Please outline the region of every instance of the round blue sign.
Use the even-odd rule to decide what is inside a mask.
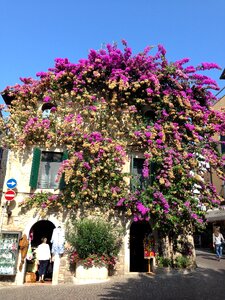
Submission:
[[[8,180],[7,183],[6,182],[8,188],[11,189],[15,188],[17,184],[17,181],[13,178],[12,178]]]

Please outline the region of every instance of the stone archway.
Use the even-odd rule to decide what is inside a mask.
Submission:
[[[51,221],[47,220],[39,220],[32,226],[29,233],[29,237],[31,237],[31,243],[32,247],[36,247],[41,243],[41,239],[44,237],[48,238],[47,239],[47,243],[51,246],[50,241],[51,241],[52,233],[55,227],[55,226]],[[32,234],[32,238],[31,236]]]
[[[148,263],[146,259],[144,259],[144,248],[143,241],[145,236],[150,234],[152,231],[149,222],[144,221],[140,221],[138,222],[134,222],[131,224],[130,231],[130,272],[147,272],[148,268]]]
[[[29,272],[34,273],[33,277],[37,280],[39,279],[38,268],[38,263],[36,255],[36,250],[38,246],[38,245],[42,243],[42,238],[47,238],[47,242],[49,245],[51,250],[51,239],[53,231],[55,227],[55,226],[51,221],[47,220],[40,220],[35,223],[34,223],[30,229],[29,235],[29,239],[31,243],[32,255],[28,255],[27,257],[26,270],[26,275],[28,271]],[[45,276],[45,280],[49,282],[53,281],[52,280],[53,272],[53,263],[49,262]]]
[[[32,227],[37,225],[35,225],[35,224],[42,221],[47,221],[50,222],[45,224],[51,224],[51,227],[54,228],[63,225],[61,221],[56,217],[53,215],[49,215],[44,218],[38,214],[33,217],[29,219],[25,226],[23,233],[24,234],[29,238],[30,232]],[[26,264],[24,264],[22,270],[22,271],[17,272],[15,281],[17,285],[23,285],[24,283],[25,274],[26,270]],[[21,253],[19,253],[18,264],[19,264],[21,257]],[[44,236],[45,230],[43,230],[43,234]],[[48,240],[49,243],[51,237]],[[58,277],[57,278],[58,280]]]

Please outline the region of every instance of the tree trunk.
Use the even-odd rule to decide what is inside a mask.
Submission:
[[[173,257],[173,245],[172,240],[168,235],[164,237],[163,237],[161,241],[162,253],[163,257],[165,258],[172,259]]]

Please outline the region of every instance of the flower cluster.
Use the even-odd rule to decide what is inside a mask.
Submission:
[[[41,208],[42,210],[49,209],[49,208],[57,206],[57,204],[61,196],[60,194],[55,194],[48,192],[44,192],[43,191],[36,193],[32,194],[22,202],[20,204],[22,207],[30,209],[31,208]]]
[[[125,162],[125,152],[119,143],[107,138],[104,138],[101,133],[95,132],[89,135],[85,135],[81,144],[77,146],[77,151],[72,154],[69,160],[64,161],[59,172],[59,176],[64,173],[67,186],[62,199],[68,208],[75,207],[82,205],[86,207],[97,206],[104,206],[105,209],[110,209],[115,207],[115,205],[121,197],[125,196],[127,191],[127,185],[125,181],[126,174],[122,172],[122,168]]]
[[[208,164],[223,181],[225,160],[218,150],[218,143],[214,137],[218,135],[225,135],[225,111],[214,111],[211,106],[217,100],[211,90],[219,90],[215,82],[200,72],[214,68],[220,68],[215,64],[203,63],[196,67],[186,64],[190,61],[186,59],[168,63],[165,49],[160,44],[154,53],[148,53],[153,50],[150,46],[134,56],[124,40],[124,49],[120,50],[117,45],[109,45],[99,51],[91,50],[87,59],[83,59],[75,64],[66,59],[56,59],[54,68],[37,74],[38,79],[22,78],[22,83],[5,89],[4,93],[13,101],[9,108],[10,116],[6,121],[0,123],[2,135],[1,142],[3,146],[20,151],[29,147],[39,146],[44,148],[61,147],[69,152],[69,157],[62,165],[58,176],[65,174],[66,186],[63,197],[56,204],[68,208],[95,205],[108,209],[121,208],[126,211],[127,216],[133,216],[134,220],[151,219],[155,225],[161,228],[180,228],[190,222],[196,226],[201,226],[204,220],[204,214],[200,208],[202,204],[210,208],[217,206],[221,200],[214,187],[202,179],[209,170]],[[143,169],[143,179],[150,184],[141,186],[129,192],[123,167],[130,154],[142,152],[145,158]],[[48,118],[43,119],[42,111],[45,104],[52,108]]]
[[[75,251],[71,253],[69,257],[70,264],[78,263],[78,262],[82,264],[84,267],[89,268],[93,266],[101,267],[104,266],[111,268],[112,268],[115,266],[116,262],[116,257],[112,256],[104,255],[99,256],[95,254],[93,254],[84,259],[81,259],[76,251]]]

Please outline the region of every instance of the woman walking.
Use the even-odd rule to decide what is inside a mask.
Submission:
[[[215,249],[216,256],[218,261],[220,261],[220,260],[222,256],[222,249],[223,251],[222,243],[224,242],[224,238],[223,236],[220,232],[220,228],[219,226],[215,228],[213,235],[213,246]]]
[[[47,268],[49,261],[51,258],[50,248],[48,244],[47,243],[47,237],[46,239],[45,237],[41,239],[42,243],[38,246],[37,251],[37,256],[39,267],[38,274],[39,272],[39,282],[44,282],[44,277],[46,273]]]

